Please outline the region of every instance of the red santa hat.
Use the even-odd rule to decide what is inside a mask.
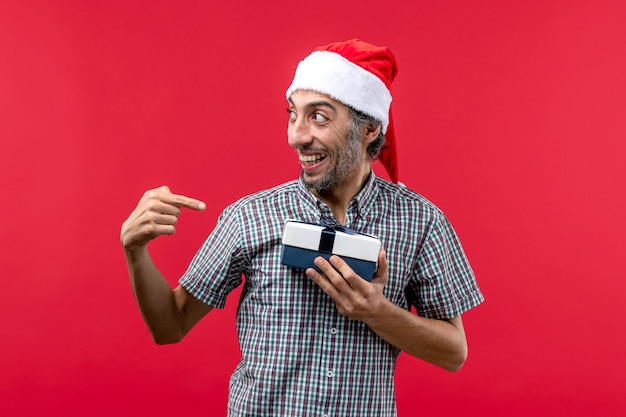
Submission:
[[[391,112],[391,84],[398,72],[396,60],[388,48],[375,46],[356,39],[344,42],[338,42],[316,48],[313,52],[298,64],[293,81],[285,93],[288,100],[294,91],[301,89],[314,91],[322,93],[378,120],[382,123],[382,131],[387,139],[379,158],[393,182],[398,183],[398,173],[395,137]]]

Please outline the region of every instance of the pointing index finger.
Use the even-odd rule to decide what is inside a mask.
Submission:
[[[199,200],[182,195],[170,194],[168,203],[182,208],[188,208],[197,211],[204,211],[206,208],[206,204]]]

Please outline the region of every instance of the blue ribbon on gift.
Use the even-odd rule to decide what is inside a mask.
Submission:
[[[319,224],[326,227],[323,230],[320,238],[320,242],[318,250],[324,253],[332,253],[336,231],[339,231],[351,235],[358,233],[351,229],[335,224],[323,223]]]

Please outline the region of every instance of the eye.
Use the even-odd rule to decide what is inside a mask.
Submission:
[[[296,114],[294,110],[288,108],[287,110],[288,118],[289,121],[292,121],[296,119]]]
[[[314,121],[319,122],[324,122],[330,120],[319,112],[317,112],[313,114],[313,117]]]

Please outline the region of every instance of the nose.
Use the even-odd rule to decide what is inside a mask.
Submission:
[[[311,133],[310,126],[306,119],[301,117],[297,117],[293,120],[289,121],[287,130],[288,140],[289,145],[294,148],[297,148],[303,145],[306,145],[311,143],[313,139],[313,135]]]

